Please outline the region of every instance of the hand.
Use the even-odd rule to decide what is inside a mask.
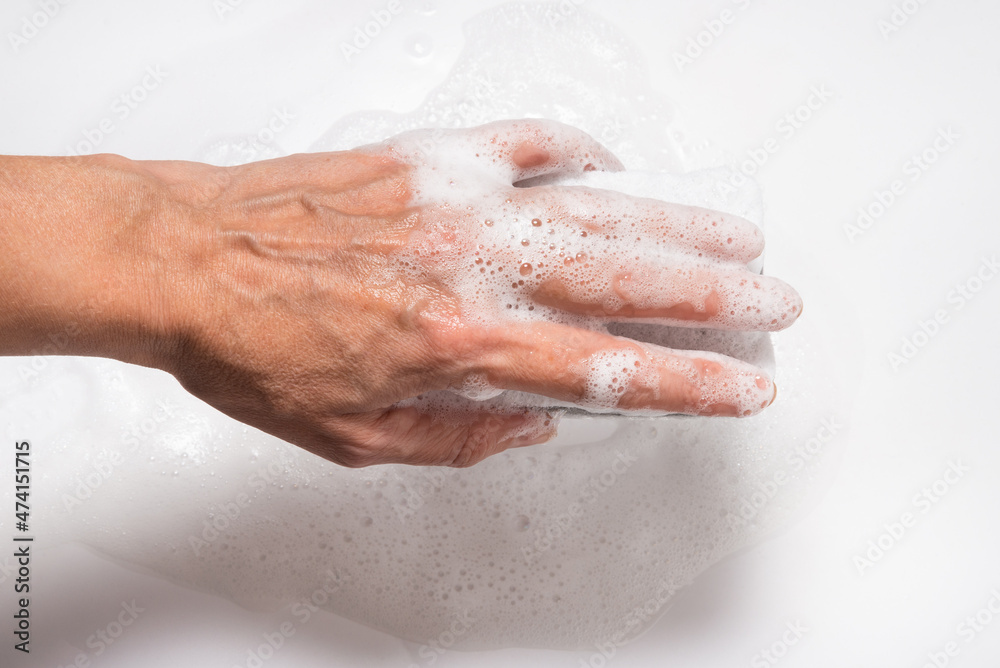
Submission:
[[[615,158],[585,134],[552,122],[502,122],[470,130],[417,132],[347,153],[300,155],[226,170],[225,185],[196,210],[186,268],[191,286],[188,334],[171,370],[189,391],[230,415],[341,464],[353,466],[392,462],[467,466],[503,449],[545,441],[554,430],[550,416],[532,409],[505,415],[472,410],[438,418],[392,404],[430,390],[482,386],[525,391],[591,406],[711,415],[747,415],[771,403],[775,387],[761,370],[721,356],[683,354],[613,337],[599,330],[602,321],[625,318],[721,328],[773,330],[792,324],[801,307],[797,294],[782,282],[748,273],[744,264],[761,253],[763,240],[756,226],[727,215],[598,191],[554,187],[516,188],[513,183],[541,175],[622,168]]]
[[[176,162],[133,163],[159,194],[157,212],[127,238],[156,279],[136,286],[155,306],[158,338],[168,340],[145,362],[173,373],[186,389],[226,414],[343,465],[358,466],[391,462],[467,466],[504,449],[542,442],[555,433],[554,417],[532,407],[499,413],[467,407],[434,416],[396,403],[432,390],[513,389],[592,407],[735,416],[755,414],[774,400],[775,387],[762,370],[716,354],[673,351],[607,334],[602,325],[611,320],[645,320],[674,325],[771,331],[791,325],[802,308],[797,294],[782,281],[750,273],[744,265],[762,251],[763,237],[751,223],[724,214],[589,189],[512,185],[538,176],[622,167],[606,149],[576,130],[550,122],[512,120],[467,130],[415,132],[349,152],[299,155],[231,168]]]

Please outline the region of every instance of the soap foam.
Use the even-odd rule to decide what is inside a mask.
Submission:
[[[763,252],[763,233],[746,220],[702,207],[630,197],[589,184],[621,185],[632,173],[616,174],[611,179],[589,176],[596,164],[609,162],[580,149],[562,146],[571,129],[539,121],[525,121],[462,132],[441,133],[435,141],[433,131],[411,132],[366,149],[418,167],[414,175],[415,205],[422,206],[421,227],[409,236],[408,251],[400,259],[400,270],[411,273],[414,280],[441,279],[471,307],[462,315],[494,323],[501,318],[567,321],[566,313],[555,305],[546,306],[546,284],[559,283],[571,301],[593,305],[594,313],[614,312],[632,306],[641,314],[666,303],[692,306],[695,317],[650,312],[645,318],[682,326],[771,331],[787,327],[802,308],[797,296],[778,280],[750,277],[745,267]],[[526,137],[541,147],[555,142],[560,150],[544,168],[570,176],[560,187],[543,186],[515,189],[505,177],[514,147]],[[653,175],[645,174],[630,182],[633,193],[644,189],[655,197],[672,196],[667,182],[658,183]],[[705,304],[712,299],[719,299],[718,314],[713,314]],[[429,156],[421,147],[430,142],[435,146]],[[541,289],[542,299],[528,297]],[[587,326],[580,317],[571,324]]]
[[[772,407],[749,419],[568,417],[553,443],[504,452],[466,470],[394,466],[344,469],[231,420],[203,405],[163,373],[104,360],[54,359],[33,380],[8,388],[2,417],[47,446],[36,450],[38,534],[81,541],[117,559],[256,608],[274,609],[336,582],[326,609],[424,644],[441,637],[459,617],[472,620],[455,647],[533,646],[575,648],[633,637],[663,613],[675,592],[719,560],[790,521],[830,469],[845,431],[846,408],[837,402],[835,358],[819,343],[838,326],[817,313],[776,336],[773,356],[768,335],[644,324],[607,323],[609,331],[670,348],[714,351],[772,369],[775,357],[783,393]],[[473,125],[508,116],[541,115],[580,126],[608,144],[631,167],[654,171],[680,164],[670,145],[669,109],[651,92],[635,52],[611,26],[591,18],[581,9],[552,26],[548,5],[507,5],[471,21],[466,31],[470,46],[448,79],[415,113],[359,115],[338,123],[316,148],[343,148],[381,140],[402,130],[439,125]],[[760,220],[759,197],[744,192],[730,205],[705,195],[718,176],[587,175],[581,185],[625,190],[674,180],[673,199]],[[593,372],[595,403],[612,404],[618,366],[627,370],[632,359],[599,358]],[[494,392],[482,378],[468,378],[463,393],[481,399]],[[20,360],[0,360],[8,378],[16,378]]]
[[[770,358],[761,361],[759,351],[741,349],[732,342],[758,340],[768,345],[766,336],[737,332],[721,335],[697,322],[672,321],[673,327],[663,326],[664,319],[650,318],[657,326],[637,328],[637,319],[627,323],[583,317],[537,303],[529,297],[548,276],[566,276],[566,260],[581,267],[587,280],[593,282],[596,274],[580,256],[590,254],[613,266],[636,266],[640,257],[650,266],[667,262],[679,267],[689,260],[656,239],[646,243],[602,239],[598,247],[579,245],[582,230],[553,219],[552,212],[543,208],[503,212],[511,189],[488,171],[471,178],[461,162],[483,149],[463,136],[447,153],[444,146],[452,137],[438,131],[408,135],[390,142],[397,156],[416,163],[425,159],[398,147],[434,145],[437,160],[423,166],[433,176],[422,187],[435,193],[427,204],[442,204],[448,212],[463,212],[440,223],[449,227],[415,234],[413,251],[401,259],[399,270],[409,272],[412,280],[437,280],[464,297],[464,318],[492,327],[505,320],[526,322],[546,320],[618,335],[650,344],[632,351],[599,352],[576,370],[588,379],[586,395],[572,403],[521,392],[502,392],[479,375],[457,391],[465,397],[491,400],[486,406],[497,412],[525,406],[575,408],[584,407],[591,412],[663,415],[664,411],[631,409],[618,403],[628,386],[657,387],[660,378],[650,370],[649,360],[671,349],[711,351],[747,362],[742,374],[731,380],[741,386],[736,392],[730,385],[713,389],[705,383],[703,395],[692,402],[705,407],[737,400],[737,414],[756,413],[770,401],[774,389],[765,377],[759,385],[758,367],[773,372]],[[750,249],[743,251],[741,260],[728,262],[732,272],[740,271],[739,282],[748,280],[763,266],[759,246],[762,207],[759,188],[749,179],[739,189],[726,189],[724,197],[712,185],[729,181],[734,173],[726,168],[681,175],[659,173],[590,171],[531,180],[532,189],[519,189],[527,206],[538,207],[535,188],[548,187],[543,193],[554,195],[553,187],[586,189],[606,201],[605,193],[613,193],[626,208],[635,205],[620,194],[658,201],[650,206],[663,207],[662,202],[732,216]],[[683,355],[674,370],[699,385],[695,358],[733,365],[718,355]],[[454,404],[435,392],[405,404],[437,409]],[[489,204],[481,203],[486,194],[477,185],[483,179],[500,192]],[[609,357],[630,357],[605,379]],[[701,334],[683,339],[670,331],[695,327]],[[466,176],[466,183],[456,183],[455,174]],[[368,150],[384,151],[384,144]],[[725,261],[704,267],[726,266]],[[498,164],[502,157],[487,158]],[[587,155],[579,163],[590,164]]]
[[[459,298],[464,322],[497,329],[512,323],[553,322],[607,334],[606,323],[625,318],[681,327],[758,330],[787,328],[802,308],[798,295],[783,282],[749,272],[747,263],[760,260],[764,236],[757,225],[728,213],[677,203],[672,186],[691,197],[702,177],[683,179],[646,173],[593,171],[619,168],[618,161],[571,128],[547,121],[518,121],[484,126],[468,131],[412,131],[361,149],[417,167],[412,176],[415,204],[421,206],[420,222],[398,255],[396,271],[415,283],[438,285]],[[652,344],[596,353],[569,368],[587,379],[583,396],[575,399],[575,404],[599,412],[636,410],[634,396],[641,394],[667,398],[661,385],[683,378],[688,385],[671,395],[684,398],[669,404],[672,412],[699,412],[724,408],[744,416],[761,411],[775,395],[771,380],[752,367],[715,357],[677,356]],[[511,155],[526,144],[547,149],[544,165],[518,169]],[[641,199],[602,187],[610,184],[644,195]],[[608,378],[608,355],[630,359],[615,362]],[[532,187],[514,188],[514,182],[533,181]],[[642,409],[641,414],[665,414],[663,410]],[[532,405],[554,405],[543,398]]]

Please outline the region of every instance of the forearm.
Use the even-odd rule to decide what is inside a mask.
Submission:
[[[58,354],[105,356],[156,367],[173,335],[165,316],[166,266],[150,240],[154,229],[168,224],[162,187],[136,163],[120,157],[104,155],[79,158],[0,157],[0,355]]]

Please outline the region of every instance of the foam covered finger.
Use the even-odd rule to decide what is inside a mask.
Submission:
[[[415,131],[398,135],[368,150],[386,151],[398,159],[413,164],[441,162],[453,168],[465,163],[495,175],[499,181],[508,185],[526,179],[545,175],[574,174],[597,170],[619,171],[624,167],[611,152],[585,132],[559,122],[537,119],[500,121],[467,129],[451,130],[440,129]]]
[[[748,416],[759,412],[774,400],[776,389],[769,376],[759,368],[725,356],[707,352],[675,351],[601,333],[553,323],[539,323],[507,327],[490,332],[481,359],[485,376],[497,387],[533,393],[572,403],[596,412],[632,411],[642,414],[680,413],[694,415],[729,416]]]
[[[532,289],[531,296],[536,303],[573,313],[607,319],[650,320],[678,326],[698,326],[741,331],[776,331],[790,326],[801,312],[802,302],[797,292],[785,282],[769,276],[761,276],[744,269],[681,262],[669,267],[638,264],[626,271],[614,258],[583,258],[558,267]]]
[[[546,186],[519,191],[517,197],[522,209],[544,206],[546,214],[543,218],[569,230],[576,236],[590,237],[590,241],[604,242],[605,253],[617,255],[626,261],[639,246],[654,254],[683,253],[695,257],[745,264],[761,255],[764,247],[764,235],[756,225],[740,217],[714,210],[644,198],[636,198],[618,192],[582,187]]]
[[[616,171],[624,169],[623,165],[609,150],[588,134],[571,126],[559,122],[537,119],[525,119],[492,123],[470,130],[479,148],[479,157],[491,161],[497,171],[510,183],[544,175],[563,174],[574,174],[586,171]]]
[[[706,257],[744,264],[760,256],[764,248],[764,235],[756,225],[740,217],[714,210],[647,199],[638,199],[632,201],[623,213],[623,227],[634,216],[635,227],[642,233],[650,234],[659,245],[676,247],[693,256]]]

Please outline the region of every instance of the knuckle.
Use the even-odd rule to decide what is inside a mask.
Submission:
[[[456,325],[443,325],[439,323],[430,323],[425,329],[425,337],[427,341],[429,354],[434,362],[434,367],[442,372],[445,377],[460,380],[468,376],[479,372],[486,347],[485,332],[477,327],[462,324]]]

